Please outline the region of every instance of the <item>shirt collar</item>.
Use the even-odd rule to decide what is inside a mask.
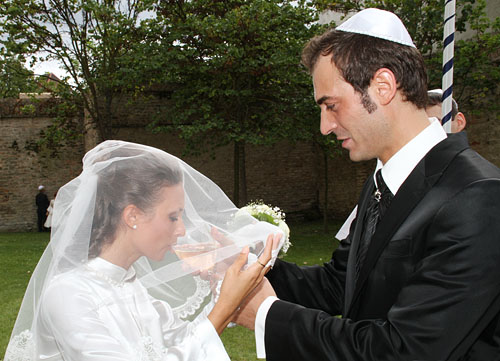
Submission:
[[[420,161],[436,144],[447,138],[446,132],[438,121],[431,121],[431,123],[415,137],[390,158],[384,166],[380,160],[377,160],[377,164],[376,171],[381,168],[383,178],[388,187],[394,195],[396,194],[402,184]]]

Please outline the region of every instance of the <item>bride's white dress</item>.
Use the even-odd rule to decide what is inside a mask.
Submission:
[[[37,346],[40,359],[47,360],[125,360],[212,360],[223,361],[229,358],[219,337],[211,322],[206,317],[212,307],[205,307],[200,315],[192,322],[186,322],[179,319],[168,304],[162,301],[152,298],[136,278],[133,268],[126,270],[101,258],[96,258],[79,268],[55,277],[44,294],[40,312]]]
[[[221,262],[220,273],[240,252],[242,247],[250,246],[249,263],[255,262],[269,234],[284,233],[277,227],[265,222],[258,222],[247,212],[240,212],[217,185],[181,160],[158,149],[134,143],[108,140],[99,144],[84,155],[82,173],[59,189],[56,197],[51,227],[51,239],[30,280],[7,349],[5,361],[98,361],[139,361],[144,360],[225,361],[229,358],[217,333],[207,316],[213,307],[213,302],[205,303],[213,285],[215,298],[220,294],[215,286],[220,274],[208,281],[193,275],[193,271],[201,271],[207,267],[191,265],[170,253],[157,262],[142,256],[134,262],[133,268],[126,270],[100,258],[95,258],[87,262],[89,255],[100,254],[105,241],[120,242],[124,231],[119,227],[124,207],[138,202],[155,216],[168,209],[159,198],[164,188],[182,186],[184,199],[172,199],[172,206],[182,210],[183,235],[179,237],[173,227],[179,219],[173,220],[169,211],[169,227],[160,227],[156,221],[151,223],[151,234],[140,227],[137,231],[136,242],[158,242],[161,233],[164,246],[172,243],[200,245],[216,242],[220,235],[220,247],[207,253],[213,263]],[[130,250],[131,241],[112,247],[120,256],[133,257],[136,250]],[[192,257],[205,258],[204,254]]]

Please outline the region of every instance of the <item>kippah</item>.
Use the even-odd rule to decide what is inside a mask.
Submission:
[[[357,13],[335,29],[342,31],[362,34],[391,41],[416,48],[407,30],[400,19],[394,14],[388,11],[374,8],[368,8]]]

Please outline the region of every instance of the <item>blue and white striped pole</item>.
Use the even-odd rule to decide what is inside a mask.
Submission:
[[[453,68],[454,46],[455,20],[455,15],[456,7],[455,0],[445,0],[444,33],[443,37],[444,41],[443,56],[443,68],[442,87],[443,91],[442,106],[442,125],[447,133],[451,132],[452,99],[453,91],[452,92],[453,85]]]

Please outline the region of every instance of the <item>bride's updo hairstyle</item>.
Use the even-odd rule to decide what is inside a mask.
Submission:
[[[104,245],[112,243],[121,224],[121,216],[124,209],[129,205],[133,204],[146,214],[152,210],[159,200],[160,191],[165,187],[173,186],[182,182],[182,172],[176,163],[166,163],[164,159],[159,159],[155,154],[125,147],[120,147],[108,153],[103,157],[94,161],[93,166],[98,177],[94,214],[89,247],[89,258],[98,257]],[[108,164],[100,169],[99,163]]]

